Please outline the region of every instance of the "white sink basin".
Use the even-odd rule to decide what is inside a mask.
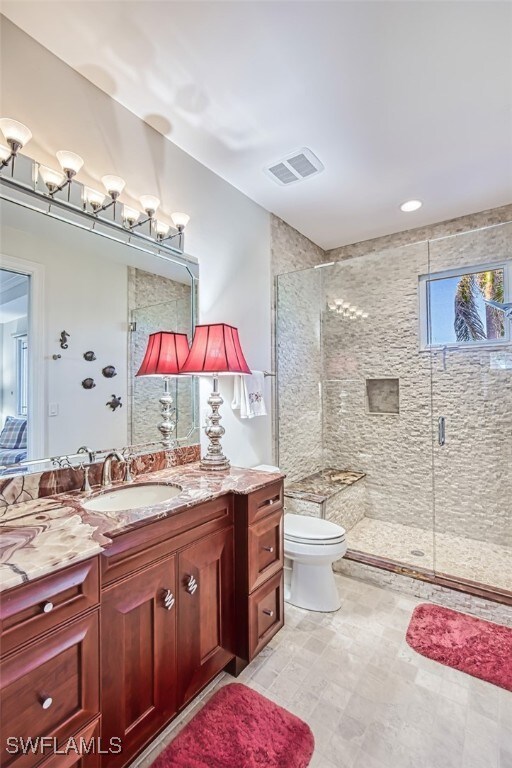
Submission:
[[[175,486],[156,484],[141,484],[141,485],[117,488],[87,501],[82,503],[83,508],[93,511],[106,512],[113,512],[124,511],[143,508],[168,501],[177,496],[182,492],[182,488]]]

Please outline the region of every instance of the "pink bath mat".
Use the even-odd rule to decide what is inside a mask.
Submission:
[[[314,749],[314,737],[308,725],[294,715],[243,684],[229,684],[218,691],[153,763],[151,768],[305,768],[309,765]]]
[[[412,615],[406,636],[407,643],[416,651],[424,656],[506,689],[512,692],[512,629],[439,606],[427,604],[423,604],[416,607]]]

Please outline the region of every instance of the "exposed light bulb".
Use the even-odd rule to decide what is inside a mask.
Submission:
[[[0,161],[2,161],[6,160],[11,157],[11,150],[7,147],[0,145]]]
[[[44,165],[39,165],[39,174],[44,183],[50,192],[54,191],[58,187],[63,183],[65,179],[65,175],[60,171],[56,171]]]
[[[156,223],[156,232],[158,236],[162,238],[166,236],[169,232],[170,226],[164,222],[158,220]]]
[[[156,197],[152,195],[142,195],[139,199],[144,211],[151,216],[155,213],[160,205],[160,200]]]
[[[65,150],[61,150],[56,153],[56,155],[61,167],[68,177],[75,176],[80,170],[84,163],[83,159],[80,156],[73,152]]]
[[[139,211],[124,204],[122,215],[123,220],[130,225],[132,225],[139,219],[140,215]]]
[[[102,206],[105,199],[105,194],[88,187],[84,187],[84,198],[85,202],[89,204],[94,211],[98,210]]]
[[[10,146],[15,145],[16,149],[21,148],[29,142],[32,137],[32,134],[28,127],[16,120],[9,118],[0,118],[0,128],[7,142]]]
[[[187,225],[191,217],[184,213],[180,212],[176,212],[171,215],[172,221],[177,230],[181,232]]]
[[[405,202],[400,205],[400,209],[404,212],[413,212],[417,210],[422,206],[422,201],[413,199]]]
[[[122,192],[125,186],[125,181],[120,177],[113,175],[104,175],[101,180],[107,192],[112,199],[116,199]]]

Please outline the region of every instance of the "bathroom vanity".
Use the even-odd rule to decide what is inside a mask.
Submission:
[[[283,625],[283,488],[281,475],[233,469],[219,477],[202,474],[194,464],[140,477],[136,483],[179,483],[183,492],[164,505],[107,514],[85,510],[80,493],[38,500],[36,510],[28,503],[0,527],[0,535],[26,538],[35,550],[46,541],[52,546],[51,527],[74,517],[96,537],[97,553],[69,563],[67,567],[43,566],[47,572],[34,578],[25,571],[25,583],[11,586],[1,593],[1,649],[2,766],[60,768],[71,766],[119,768],[128,764],[222,669],[237,674],[266,644]],[[50,736],[63,746],[72,738],[101,736],[101,750],[78,756],[73,750],[66,756],[47,753],[11,754],[6,751],[8,737]],[[9,565],[14,575],[17,555],[14,551]],[[50,506],[61,498],[61,508]]]

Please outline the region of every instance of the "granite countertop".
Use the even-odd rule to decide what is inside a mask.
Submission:
[[[117,484],[103,492],[109,492],[118,487],[128,487],[152,483],[177,485],[183,490],[172,499],[138,509],[109,512],[89,511],[81,503],[97,496],[102,492],[100,488],[88,494],[77,492],[66,493],[12,505],[5,510],[0,520],[0,591],[9,589],[100,553],[110,546],[113,537],[151,521],[181,512],[192,506],[214,499],[227,493],[247,495],[285,476],[281,474],[233,467],[229,470],[217,473],[202,471],[197,463],[175,467],[141,475],[131,484]]]
[[[298,481],[290,483],[285,486],[285,496],[289,497],[317,503],[321,503],[341,491],[357,482],[366,476],[364,473],[330,468],[328,468],[308,476]]]

